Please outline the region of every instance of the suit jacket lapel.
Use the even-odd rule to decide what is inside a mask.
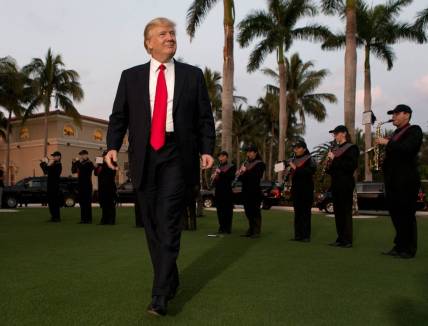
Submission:
[[[173,109],[173,113],[174,115],[176,111],[178,106],[178,102],[182,92],[184,83],[185,81],[185,76],[183,66],[181,63],[174,60],[175,66],[175,75],[174,90]]]
[[[151,116],[150,99],[149,90],[150,68],[150,61],[142,66],[140,71],[138,75],[137,83],[136,88],[137,86],[137,93],[141,96],[142,110],[142,114],[143,118],[147,120],[149,127],[151,124]]]

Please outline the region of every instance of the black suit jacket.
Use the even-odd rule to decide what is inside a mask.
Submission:
[[[175,135],[182,162],[187,184],[199,184],[199,154],[212,154],[215,146],[215,132],[213,116],[203,74],[200,68],[175,61],[175,80],[173,106],[173,119]],[[149,91],[150,62],[123,71],[121,77],[109,122],[107,137],[107,146],[109,150],[113,149],[119,151],[126,131],[129,130],[129,146],[128,150],[131,179],[135,187],[139,189],[142,181],[147,148],[150,144],[151,113]]]

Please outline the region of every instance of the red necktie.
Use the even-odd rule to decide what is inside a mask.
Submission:
[[[168,97],[167,88],[164,71],[166,68],[162,63],[158,68],[159,70],[156,87],[156,91],[154,105],[154,109],[152,119],[151,130],[150,143],[154,150],[158,150],[164,146],[165,142],[166,116],[167,116],[167,99]]]

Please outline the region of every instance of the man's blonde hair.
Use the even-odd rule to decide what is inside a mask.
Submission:
[[[176,23],[171,20],[167,18],[163,17],[159,17],[153,19],[146,24],[144,31],[144,46],[150,54],[150,50],[147,45],[147,41],[150,37],[150,33],[153,28],[159,26],[166,26],[173,27],[175,30]]]

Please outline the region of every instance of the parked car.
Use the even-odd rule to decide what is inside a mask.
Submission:
[[[380,182],[360,182],[356,184],[357,197],[358,203],[358,208],[362,210],[387,210],[385,195],[384,184]],[[323,210],[330,214],[334,213],[334,207],[331,192],[328,191],[324,193],[317,194],[315,204],[320,210]],[[421,189],[418,195],[417,206],[417,210],[424,210],[426,207],[425,198],[425,194]]]
[[[282,190],[280,185],[275,182],[271,181],[261,181],[260,184],[263,196],[262,207],[264,209],[269,209],[273,206],[281,204],[282,198]],[[209,190],[203,189],[201,192],[204,207],[208,208],[215,206],[215,197],[213,189]],[[236,205],[243,205],[242,190],[242,184],[240,181],[236,181],[232,188],[233,194],[233,203]]]
[[[4,188],[2,201],[3,207],[14,208],[19,204],[26,205],[32,203],[47,204],[48,200],[47,189],[47,176],[41,177],[28,177],[18,181],[15,185],[6,187]],[[71,177],[60,177],[60,194],[62,201],[62,206],[69,207],[73,207],[78,201],[78,183],[77,178]]]
[[[118,186],[117,189],[117,203],[135,203],[136,201],[136,195],[135,190],[133,185],[131,181],[126,181]]]

